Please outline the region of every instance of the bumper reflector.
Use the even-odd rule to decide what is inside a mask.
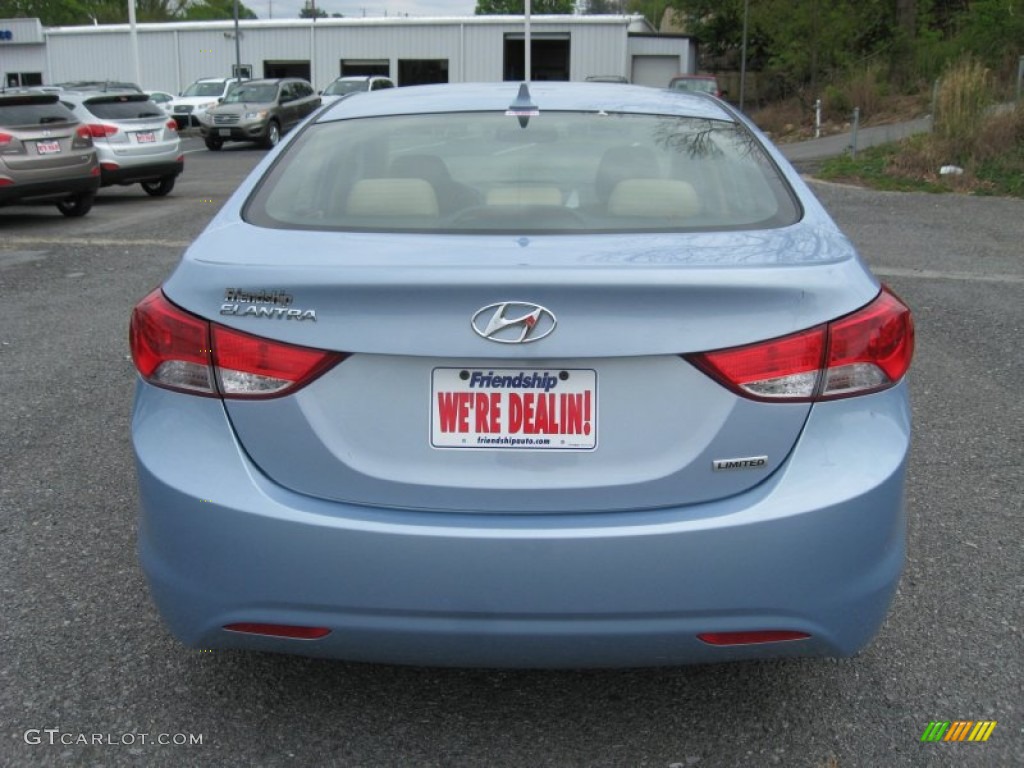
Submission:
[[[696,635],[700,640],[711,645],[721,646],[742,645],[799,640],[809,638],[810,634],[797,631],[774,630],[754,631],[730,632],[704,633]]]
[[[298,639],[317,639],[327,636],[332,631],[328,628],[273,624],[255,623],[236,623],[223,626],[225,630],[244,633]]]

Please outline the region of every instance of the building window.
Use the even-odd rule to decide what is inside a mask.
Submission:
[[[340,60],[340,76],[390,76],[390,61],[386,60]]]
[[[449,68],[447,59],[422,59],[410,60],[398,60],[398,85],[403,86],[424,84],[449,83]]]
[[[311,75],[310,62],[307,60],[265,60],[263,64],[264,78],[274,78],[297,77],[309,80]]]
[[[570,80],[570,41],[568,32],[531,35],[531,80],[566,81]],[[504,81],[516,81],[525,79],[525,54],[524,35],[519,32],[505,35],[504,48]]]
[[[6,87],[32,86],[38,86],[43,84],[42,73],[32,72],[24,73],[6,73]]]

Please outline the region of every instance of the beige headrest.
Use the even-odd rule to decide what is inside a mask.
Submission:
[[[608,203],[608,215],[660,218],[688,218],[698,214],[700,207],[698,197],[692,185],[684,181],[665,179],[627,179],[620,182],[614,187]]]
[[[345,210],[349,215],[360,216],[427,216],[436,217],[439,213],[438,201],[433,187],[426,180],[415,178],[376,178],[357,181],[353,186],[349,194]]]

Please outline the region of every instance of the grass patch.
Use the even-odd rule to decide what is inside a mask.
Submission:
[[[961,136],[950,136],[939,133],[915,136],[903,141],[861,150],[855,159],[848,155],[832,158],[823,163],[817,175],[823,179],[857,184],[880,190],[931,192],[956,192],[969,194],[1024,197],[1024,103],[1013,109],[987,114],[972,125],[969,141]],[[940,168],[954,163],[962,167],[962,174],[941,175]]]
[[[902,142],[877,146],[859,151],[855,158],[847,154],[825,160],[816,176],[822,179],[853,184],[886,191],[905,191],[938,193],[951,191],[950,187],[936,181],[893,172],[894,167],[899,159],[902,145],[908,142]]]

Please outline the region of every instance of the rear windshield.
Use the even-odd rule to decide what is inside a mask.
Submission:
[[[224,90],[224,82],[203,82],[201,83],[193,83],[182,93],[182,97],[218,97],[222,95]]]
[[[138,99],[128,96],[113,96],[91,99],[85,102],[86,109],[95,116],[102,119],[119,120],[159,117],[163,117],[165,113],[155,104],[146,97]]]
[[[343,95],[359,91],[365,91],[369,88],[367,81],[358,80],[356,81],[336,81],[330,84],[323,92],[324,95]]]
[[[240,85],[233,88],[229,94],[224,98],[224,103],[269,103],[274,101],[278,90],[276,85]]]
[[[50,103],[0,103],[0,125],[12,127],[19,126],[28,126],[52,123],[77,122],[76,118],[68,109],[58,102],[54,101]]]
[[[605,113],[544,112],[526,119],[492,112],[373,117],[312,124],[284,153],[248,203],[244,216],[252,223],[267,227],[380,231],[519,232],[608,232],[748,229],[784,226],[798,220],[800,213],[791,192],[755,138],[742,127],[726,121],[668,116]]]

